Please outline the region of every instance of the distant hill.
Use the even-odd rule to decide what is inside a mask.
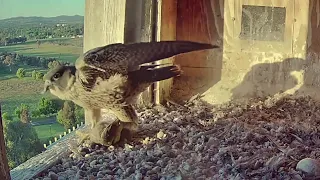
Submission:
[[[83,24],[84,22],[84,16],[74,15],[76,16],[71,16],[61,15],[63,16],[51,17],[39,17],[35,16],[27,17],[16,17],[5,19],[0,20],[0,27],[7,27],[32,26],[47,25],[64,24],[62,23],[71,24]]]

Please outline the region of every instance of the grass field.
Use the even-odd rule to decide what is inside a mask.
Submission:
[[[0,98],[3,110],[3,112],[7,112],[11,114],[17,106],[18,106],[22,103],[29,105],[33,109],[34,109],[42,96],[40,93],[43,89],[43,81],[34,80],[30,77],[27,77],[23,79],[18,79],[15,74],[17,72],[8,72],[6,73],[0,73]],[[41,44],[38,49],[36,42],[29,43],[12,46],[0,47],[0,51],[14,52],[28,56],[55,57],[62,61],[67,62],[74,62],[82,52],[82,47],[76,46],[82,39],[62,39],[57,40],[53,40],[49,44],[50,40]],[[22,66],[27,72],[27,76],[30,76],[33,70],[39,70],[46,71],[43,69],[34,67]],[[54,43],[58,43],[71,44],[69,45],[59,45]],[[44,96],[52,97],[49,93]]]
[[[78,39],[73,39],[51,40],[47,40],[42,43],[38,49],[38,45],[34,42],[31,42],[24,44],[13,45],[13,46],[0,47],[0,52],[16,52],[16,53],[28,56],[50,57],[53,57],[61,61],[66,62],[74,62],[82,52],[82,48],[80,45],[80,41],[82,41],[82,37]],[[57,45],[59,44],[68,44],[66,45]]]
[[[11,72],[5,72],[0,70],[0,101],[3,113],[6,112],[13,115],[15,109],[22,103],[29,105],[31,111],[36,109],[39,101],[43,97],[57,98],[48,93],[44,95],[40,94],[43,89],[43,82],[40,80],[35,80],[31,78],[31,72],[34,70],[39,70],[45,72],[46,70],[41,68],[26,66],[18,66],[24,68],[27,72],[27,77],[21,79],[17,79],[15,71]],[[61,61],[66,62],[74,62],[82,52],[82,47],[80,46],[82,39],[60,39],[58,40],[49,40],[43,41],[39,48],[36,42],[29,42],[22,44],[12,46],[0,47],[0,52],[15,52],[27,56],[52,57],[56,58]],[[35,126],[35,128],[41,141],[45,141],[49,138],[53,136],[58,136],[65,131],[63,127],[59,124],[52,124],[50,132],[50,125]],[[34,121],[46,120],[46,118],[41,118],[39,119],[30,119]]]
[[[61,134],[62,135],[65,130],[64,127],[57,123],[55,124],[48,125],[34,126],[34,127],[36,131],[41,142],[44,143],[48,144],[47,139],[53,137],[57,137]]]

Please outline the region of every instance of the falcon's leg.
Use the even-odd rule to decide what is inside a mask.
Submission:
[[[97,123],[93,125],[93,129],[91,129],[85,132],[77,133],[82,137],[80,141],[87,139],[92,143],[97,143],[107,145],[118,143],[122,137],[129,139],[131,138],[133,132],[136,132],[137,126],[138,117],[132,105],[122,107],[114,108],[110,109],[117,118],[117,120],[111,122],[102,120],[97,122]],[[93,116],[99,114],[98,111],[91,110],[87,111],[89,119],[95,120],[97,116]],[[95,123],[95,121],[91,122]]]
[[[123,124],[125,126],[123,127],[132,131],[136,131],[138,126],[138,117],[134,108],[132,105],[127,105],[120,108],[114,109],[112,109],[112,111]]]
[[[95,128],[93,127],[100,121],[101,117],[101,110],[99,109],[85,109],[85,122],[86,124],[89,123],[91,124],[91,128]]]
[[[124,138],[130,139],[132,135],[133,132],[134,134],[137,130],[138,124],[137,126],[138,117],[133,107],[133,106],[130,105],[126,106],[112,109],[112,113],[119,119],[108,126],[105,126],[105,129],[101,135],[101,137],[103,136],[105,140],[109,142],[112,144],[119,142],[123,136]]]
[[[79,142],[80,144],[84,142],[85,140],[90,139],[91,139],[90,136],[94,130],[94,127],[97,125],[101,118],[101,110],[99,109],[92,109],[84,108],[85,112],[85,124],[91,124],[91,125],[90,129],[86,129],[79,131],[76,132],[79,137]]]

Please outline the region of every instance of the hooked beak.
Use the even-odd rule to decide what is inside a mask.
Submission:
[[[49,88],[52,84],[52,82],[48,80],[46,80],[44,86],[44,90],[40,93],[42,94],[46,93],[49,89]]]

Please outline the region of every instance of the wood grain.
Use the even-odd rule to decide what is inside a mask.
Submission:
[[[4,136],[3,127],[3,123],[1,109],[1,103],[0,105],[0,154],[1,152],[0,159],[0,179],[7,180],[11,179],[10,178],[10,173],[9,168],[8,161],[6,153],[5,143]]]
[[[158,1],[158,5],[157,30],[157,41],[171,40],[175,40],[176,38],[177,16],[177,0],[160,0]],[[155,83],[155,90],[156,88],[155,97],[155,103],[158,104],[163,103],[170,95],[172,83],[172,78],[170,79]],[[156,64],[172,64],[174,60],[174,57],[170,58],[168,58],[164,60],[158,61],[157,60]]]
[[[218,1],[212,0],[178,0],[177,19],[177,30],[176,40],[187,40],[199,42],[215,44],[219,45],[222,49],[207,50],[187,53],[176,56],[174,63],[181,66],[183,73],[181,77],[174,78],[173,82],[172,91],[170,95],[172,99],[178,102],[188,99],[197,94],[202,94],[216,83],[220,81],[222,65],[222,56],[224,29],[223,9],[224,1],[222,0]]]

